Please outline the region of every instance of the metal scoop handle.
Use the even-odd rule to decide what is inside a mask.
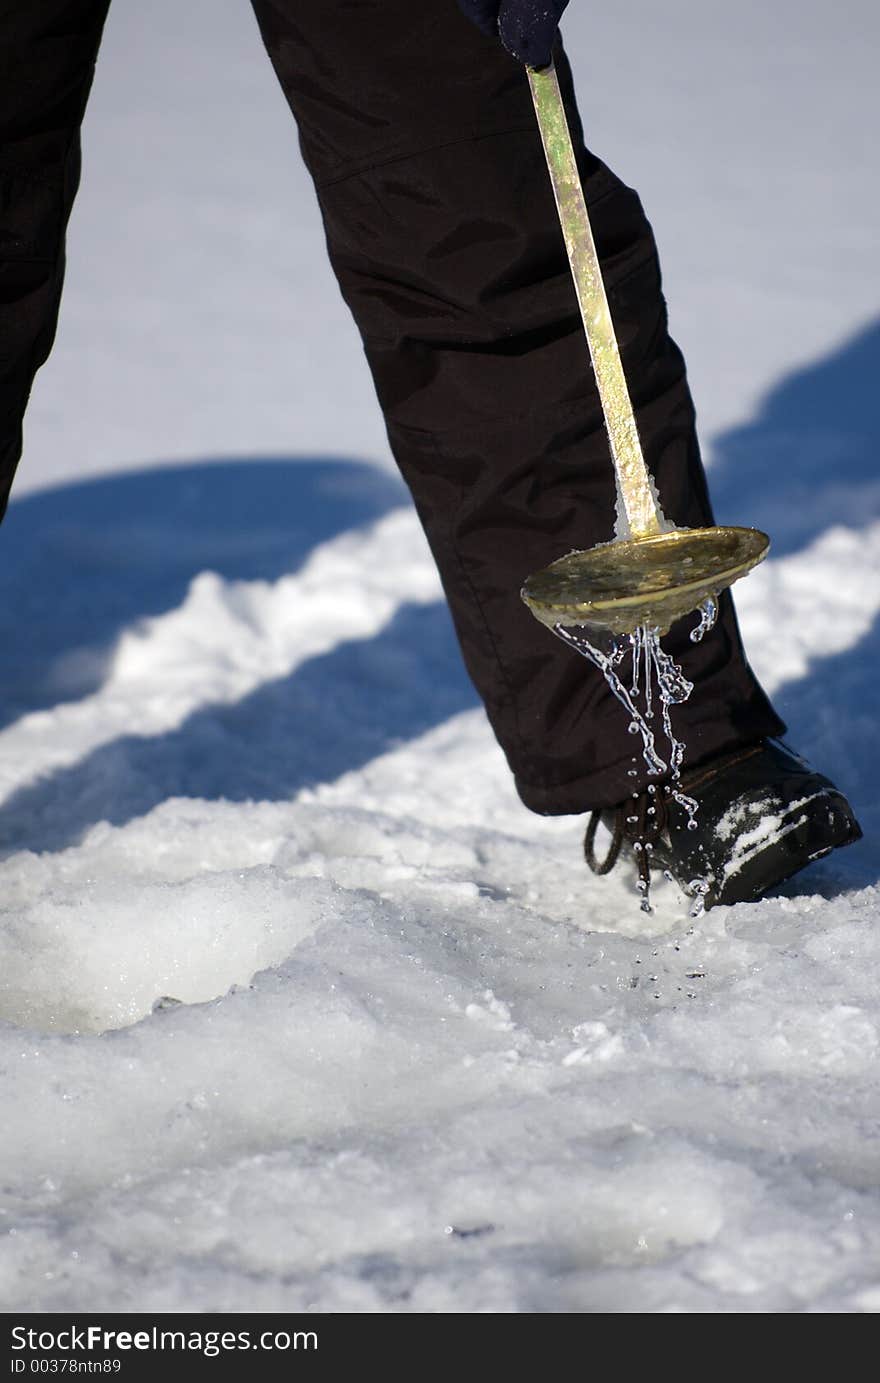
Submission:
[[[633,538],[657,535],[666,527],[659,513],[643,455],[604,285],[555,68],[551,66],[539,71],[527,69],[538,123],[610,443],[620,502]]]

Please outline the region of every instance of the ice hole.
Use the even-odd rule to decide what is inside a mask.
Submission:
[[[196,1004],[219,998],[236,986],[248,985],[258,971],[280,964],[320,923],[324,885],[286,878],[267,865],[233,873],[212,874],[173,884],[143,883],[127,878],[110,879],[68,889],[60,885],[44,889],[18,909],[0,915],[0,1020],[43,1033],[91,1034],[127,1027],[179,1004]]]

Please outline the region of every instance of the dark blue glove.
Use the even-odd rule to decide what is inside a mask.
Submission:
[[[511,54],[524,64],[535,69],[550,65],[559,20],[569,0],[457,0],[461,11],[490,37],[498,37]]]

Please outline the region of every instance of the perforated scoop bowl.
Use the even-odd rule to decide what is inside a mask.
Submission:
[[[603,628],[616,635],[629,634],[642,624],[666,632],[673,622],[716,596],[760,562],[769,550],[769,538],[757,529],[741,527],[711,527],[700,529],[678,529],[650,536],[605,543],[584,551],[572,552],[527,579],[521,596],[537,619],[549,627],[587,624]]]

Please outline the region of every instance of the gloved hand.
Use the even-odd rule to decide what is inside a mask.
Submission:
[[[550,63],[559,20],[569,0],[457,0],[461,11],[490,37],[498,37],[511,54],[524,64],[533,68],[547,67]]]

